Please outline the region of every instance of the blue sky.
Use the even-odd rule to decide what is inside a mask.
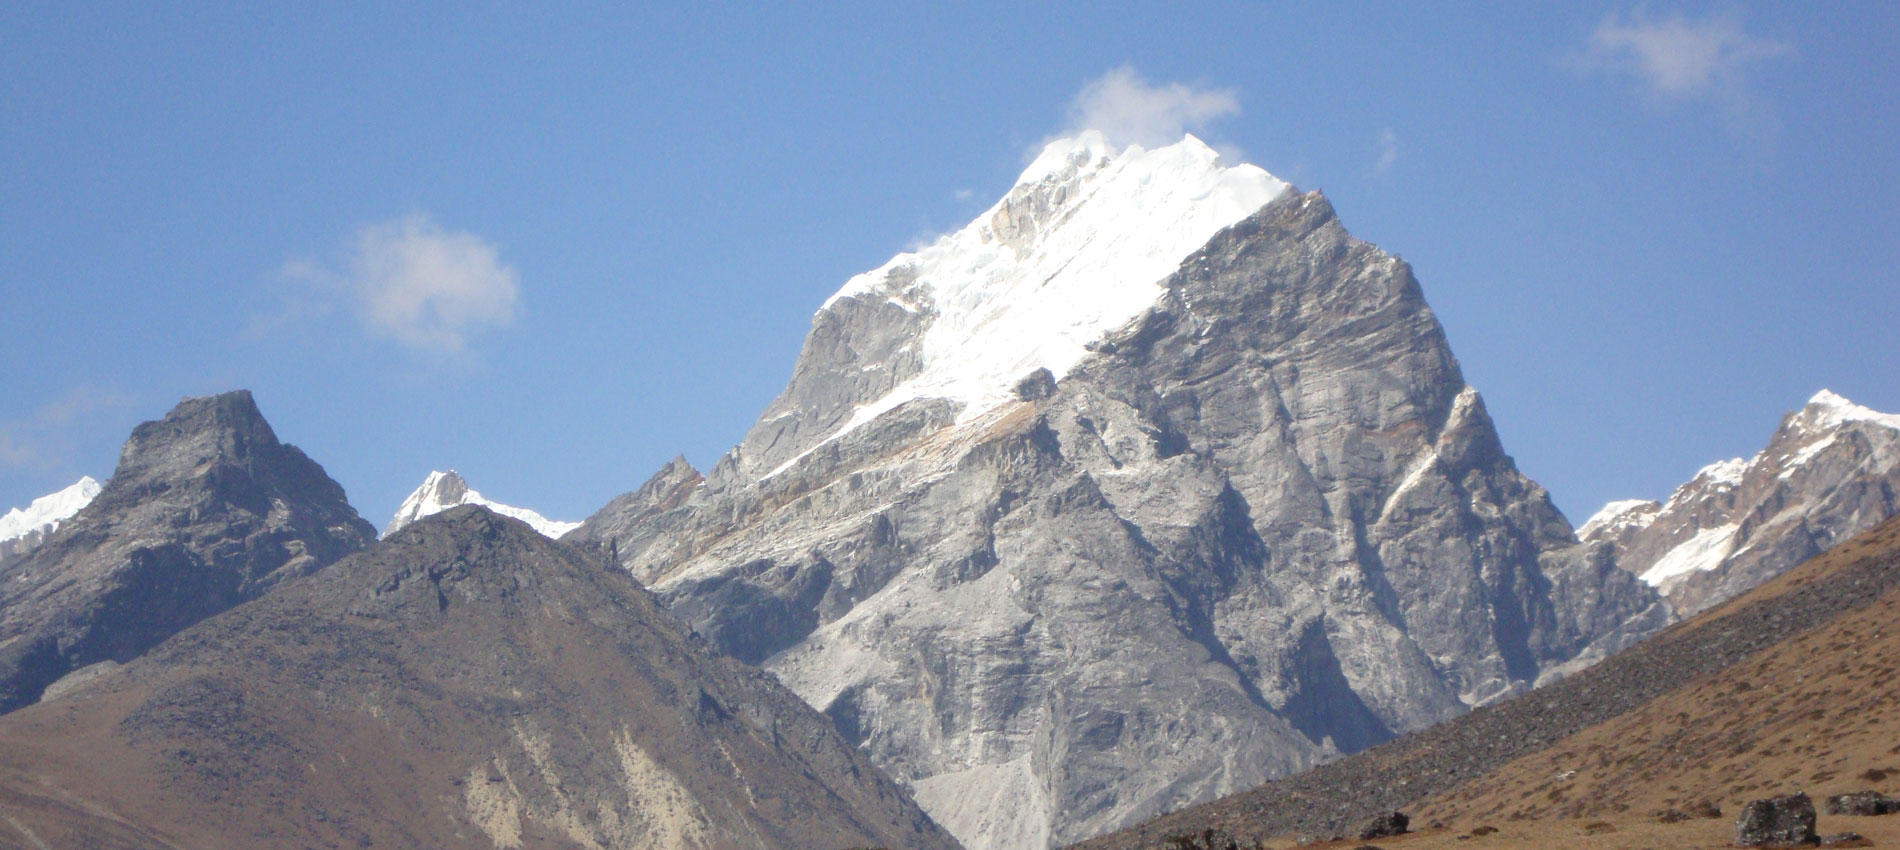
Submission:
[[[1039,142],[1071,125],[1079,92],[1117,70],[1168,97],[1215,99],[1187,123],[1205,138],[1302,187],[1324,189],[1350,230],[1409,260],[1514,457],[1579,522],[1608,498],[1664,495],[1706,462],[1757,450],[1783,414],[1824,386],[1879,410],[1900,411],[1900,4],[1855,4],[1409,4],[873,4],[604,9],[597,6],[313,4],[323,6],[22,3],[0,5],[0,509],[111,469],[126,433],[185,396],[249,387],[280,434],[320,461],[379,526],[430,469],[455,467],[489,497],[577,520],[681,452],[702,469],[736,441],[787,378],[812,311],[850,276],[971,218],[1006,190]]]

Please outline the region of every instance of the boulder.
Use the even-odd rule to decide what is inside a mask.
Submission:
[[[1772,846],[1776,847],[1818,843],[1819,839],[1815,831],[1816,813],[1811,800],[1805,792],[1753,801],[1745,805],[1736,823],[1736,844],[1742,846]]]
[[[1872,790],[1835,795],[1827,798],[1824,808],[1825,813],[1832,815],[1871,816],[1892,814],[1900,811],[1900,798],[1891,797]]]
[[[1388,814],[1378,816],[1371,821],[1360,831],[1358,837],[1360,841],[1401,835],[1408,832],[1409,820],[1408,816],[1400,812],[1395,811]]]

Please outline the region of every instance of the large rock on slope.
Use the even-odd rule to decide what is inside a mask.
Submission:
[[[1223,169],[1199,142],[1118,154],[1087,138],[1051,146],[1007,198],[959,234],[852,281],[819,312],[786,392],[705,479],[677,463],[564,538],[607,548],[715,645],[769,669],[834,721],[971,849],[1035,848],[1070,842],[1304,768],[1525,689],[1545,674],[1643,635],[1667,617],[1656,593],[1613,565],[1604,546],[1580,546],[1541,488],[1516,471],[1405,263],[1347,235],[1323,196],[1291,192],[1256,169]],[[1100,252],[1163,255],[1180,248],[1150,280],[1118,279]],[[1100,278],[1064,279],[1076,267]]]
[[[184,627],[262,594],[284,580],[312,572],[373,542],[375,530],[350,507],[340,486],[296,447],[280,443],[246,391],[182,401],[162,420],[138,425],[122,450],[117,469],[97,497],[39,547],[0,572],[0,713],[30,704],[61,677],[90,665],[127,662]]]
[[[1708,465],[1663,502],[1632,500],[1611,503],[1578,529],[1581,539],[1613,545],[1619,565],[1659,588],[1681,615],[1689,615],[1734,597],[1900,512],[1900,415],[1882,414],[1823,389],[1799,410],[1787,415],[1764,449],[1749,459],[1738,458]]]
[[[949,850],[956,844],[820,716],[764,673],[709,652],[622,572],[539,535],[526,525],[470,505],[413,524],[367,551],[182,632],[142,658],[55,698],[0,719],[0,836],[25,829],[56,846],[106,846],[102,833],[131,848],[194,847],[648,848],[662,850],[886,847]]]

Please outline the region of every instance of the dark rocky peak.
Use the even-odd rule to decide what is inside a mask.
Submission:
[[[210,500],[229,500],[258,515],[269,513],[273,498],[294,506],[308,505],[354,517],[341,486],[329,478],[322,468],[294,446],[281,443],[247,391],[241,390],[214,396],[184,399],[162,419],[137,425],[122,450],[117,468],[91,509],[106,513],[124,510],[171,491],[184,490]],[[167,498],[167,502],[191,498],[178,492]]]
[[[161,420],[138,425],[122,451],[117,471],[87,508],[63,524],[45,544],[7,567],[0,586],[0,712],[37,701],[43,689],[69,673],[100,662],[125,663],[184,627],[264,593],[287,578],[309,574],[370,544],[376,532],[348,503],[342,488],[297,448],[280,443],[247,391],[184,400]]]
[[[331,601],[327,605],[357,616],[400,619],[448,616],[470,607],[505,616],[526,616],[521,610],[556,604],[572,611],[605,604],[591,591],[572,593],[583,577],[609,569],[606,564],[569,547],[549,546],[549,541],[525,522],[506,517],[478,505],[462,505],[409,524],[387,538],[373,553],[344,563],[312,587],[302,591]],[[645,615],[662,616],[642,594],[633,602]]]

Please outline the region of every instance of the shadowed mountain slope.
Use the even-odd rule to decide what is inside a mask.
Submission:
[[[182,632],[142,659],[0,721],[0,845],[232,848],[264,846],[734,848],[838,848],[867,845],[948,850],[957,845],[809,708],[764,673],[711,653],[689,636],[630,578],[534,532],[526,525],[469,505],[413,524],[370,550]]]

